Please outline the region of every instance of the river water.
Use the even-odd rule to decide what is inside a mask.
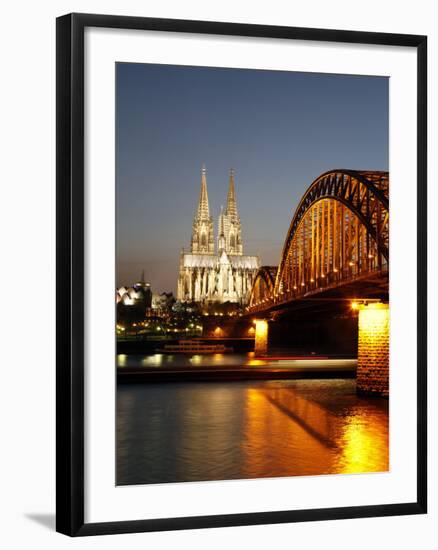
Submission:
[[[380,472],[388,470],[388,401],[384,399],[359,397],[355,393],[355,381],[350,379],[316,380],[166,383],[152,384],[123,384],[118,387],[117,412],[117,484],[136,484],[237,479],[268,477],[346,473]]]

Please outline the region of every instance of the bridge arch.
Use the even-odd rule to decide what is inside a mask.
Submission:
[[[286,236],[278,269],[265,266],[259,270],[250,294],[249,311],[257,311],[267,309],[273,305],[285,302],[348,283],[358,278],[367,280],[376,276],[387,278],[389,259],[389,173],[381,171],[359,171],[338,169],[323,173],[313,181],[302,198],[295,212]]]
[[[389,259],[389,177],[387,172],[356,171],[341,169],[324,173],[314,180],[302,198],[292,219],[285,241],[274,287],[274,296],[286,292],[306,291],[368,272],[387,268]]]
[[[275,282],[277,270],[277,266],[261,266],[257,272],[252,286],[249,298],[249,304],[251,305],[261,303],[270,299],[274,292]]]

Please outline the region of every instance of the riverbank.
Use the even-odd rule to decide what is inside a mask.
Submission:
[[[199,381],[205,382],[210,381],[274,380],[311,379],[341,379],[354,378],[356,374],[356,359],[329,359],[325,358],[317,359],[289,359],[257,358],[245,364],[237,365],[233,364],[207,365],[196,366],[189,364],[179,366],[175,365],[154,367],[142,366],[125,366],[117,368],[117,383],[141,383]]]

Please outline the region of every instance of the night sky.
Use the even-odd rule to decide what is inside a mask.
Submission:
[[[237,203],[242,225],[244,253],[260,255],[263,265],[277,265],[287,230],[298,202],[309,185],[320,173],[336,168],[388,170],[388,79],[381,77],[318,74],[271,71],[118,63],[116,67],[116,98],[117,285],[130,285],[139,280],[142,269],[154,292],[176,291],[180,248],[189,249],[193,217],[198,199],[202,164],[206,164],[210,211],[214,218],[216,236],[219,208],[226,203],[229,168],[235,169]]]

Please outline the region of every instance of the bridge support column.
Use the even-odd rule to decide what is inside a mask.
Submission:
[[[255,346],[254,350],[256,356],[266,355],[268,350],[268,321],[263,319],[257,319],[255,322]]]
[[[385,396],[389,395],[389,304],[371,303],[372,304],[360,306],[359,311],[359,324],[357,375],[357,392],[363,394]]]

